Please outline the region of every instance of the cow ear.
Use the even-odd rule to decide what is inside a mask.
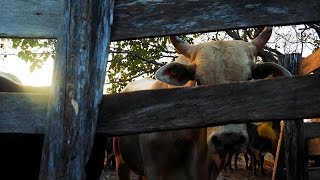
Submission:
[[[262,79],[266,78],[270,79],[274,77],[285,76],[291,76],[291,73],[283,67],[275,63],[269,62],[264,62],[266,63],[261,63],[254,65],[254,67],[252,71],[252,78],[255,79]]]
[[[156,75],[156,79],[164,83],[177,86],[181,86],[185,84],[190,80],[194,80],[195,78],[195,67],[192,65],[188,65],[175,62],[174,62],[167,64],[159,69],[157,71],[155,77]]]

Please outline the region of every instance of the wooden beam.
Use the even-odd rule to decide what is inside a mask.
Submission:
[[[308,170],[308,175],[309,175],[308,179],[311,180],[318,180],[320,176],[320,167],[309,167]]]
[[[248,121],[256,122],[274,119],[291,119],[298,118],[319,117],[320,112],[318,105],[320,101],[320,75],[310,75],[306,76],[296,76],[291,78],[285,77],[272,80],[262,80],[254,82],[248,82],[216,85],[179,89],[144,91],[129,93],[117,94],[105,96],[104,113],[106,120],[99,122],[98,132],[102,132],[113,135],[118,135],[128,133],[133,133],[157,131],[161,131],[167,129],[176,129],[194,127],[199,127],[231,123],[238,123]]]
[[[304,123],[305,132],[304,133],[305,139],[309,139],[313,138],[320,137],[320,122],[316,123],[318,122],[313,122],[311,123]]]
[[[38,134],[42,134],[46,131],[47,123],[46,117],[48,102],[48,94],[42,94],[34,93],[30,94],[14,93],[0,93],[0,100],[1,104],[0,111],[1,116],[0,117],[0,133],[23,133]]]
[[[299,62],[299,74],[308,74],[319,68],[320,68],[320,48],[317,49],[317,50],[310,55]]]
[[[52,96],[50,97],[48,117],[49,121],[48,126],[48,130],[44,139],[44,143],[42,155],[41,171],[38,179],[84,179],[85,175],[84,170],[90,154],[96,132],[97,119],[102,96],[110,39],[110,28],[112,24],[114,0],[72,0],[68,1],[64,1],[63,22],[61,22],[61,30],[58,39],[57,53],[53,78]]]
[[[307,169],[307,165],[305,155],[305,147],[304,128],[303,123],[304,125],[303,119],[294,119],[296,120],[289,121],[285,120],[284,140],[285,150],[285,156],[287,171],[287,179],[289,180],[298,179],[302,180],[307,179],[308,174]],[[283,56],[283,57],[279,59],[279,64],[281,65],[289,71],[290,71],[292,75],[298,75],[298,65],[303,56],[299,53],[293,53],[291,54],[287,54]]]
[[[40,0],[42,1],[34,0],[25,0],[21,1],[15,0],[5,0],[0,2],[0,17],[1,21],[0,30],[0,37],[21,37],[44,38],[57,38],[59,30],[59,25],[62,20],[63,1],[59,0]]]
[[[313,75],[277,78],[270,80],[262,80],[254,82],[247,82],[227,84],[203,86],[188,88],[167,89],[147,91],[142,91],[119,94],[104,95],[103,100],[103,107],[104,117],[98,121],[98,132],[113,135],[144,132],[159,131],[195,127],[232,123],[237,123],[249,121],[265,121],[273,119],[288,119],[320,117],[319,105],[320,99],[320,74]],[[15,132],[32,133],[35,128],[28,126],[23,126],[23,123],[33,124],[27,121],[32,121],[41,122],[43,118],[38,119],[46,115],[46,110],[33,111],[32,106],[47,107],[47,101],[42,101],[40,105],[35,102],[29,102],[28,106],[25,106],[23,100],[18,97],[9,100],[6,93],[0,93],[0,102],[5,101],[1,99],[8,99],[5,106],[0,106],[0,122],[1,132],[8,132],[7,129],[12,129],[9,124],[3,122],[10,121],[18,121],[19,127],[15,126]],[[10,108],[15,108],[17,114],[29,114],[28,118],[16,119],[9,116],[2,116],[8,111],[14,111]],[[30,99],[35,99],[32,94],[25,94]],[[16,94],[10,94],[10,96],[16,96]]]
[[[303,122],[301,119],[298,119],[294,121],[286,121],[285,136],[284,145],[285,143],[285,155],[286,159],[287,175],[287,180],[291,180],[300,179],[298,180],[308,179],[307,163],[307,159],[305,157],[305,139],[303,135],[304,135]]]
[[[115,7],[115,20],[112,35],[112,40],[120,40],[144,37],[161,36],[169,34],[185,34],[199,32],[206,32],[219,30],[241,28],[264,25],[273,25],[296,24],[307,22],[320,21],[320,3],[313,0],[302,0],[304,1],[294,0],[289,2],[284,0],[269,0],[268,2],[260,3],[255,0],[240,1],[236,0],[231,0],[227,3],[223,0],[213,1],[177,1],[167,0],[157,1],[119,0]],[[129,29],[131,31],[122,31]]]
[[[258,2],[255,0],[245,0],[247,1],[230,0],[227,4],[224,0],[208,1],[181,1],[163,0],[159,1],[145,0],[117,0],[115,3],[115,13],[111,41],[137,38],[201,32],[206,32],[229,29],[234,29],[258,26],[263,25],[285,25],[307,23],[320,21],[320,2],[312,0],[293,0],[289,1],[285,0],[270,0],[266,2]],[[62,17],[63,1],[59,0],[43,0],[45,1],[29,0],[20,1],[12,0],[0,1],[0,18],[2,21],[0,28],[0,36],[5,37],[41,37],[54,38],[58,36],[60,19]]]

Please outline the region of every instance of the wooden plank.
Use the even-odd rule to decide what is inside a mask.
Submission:
[[[262,80],[254,82],[247,82],[227,84],[203,86],[188,88],[167,89],[147,91],[142,91],[118,94],[104,95],[103,100],[103,105],[104,117],[99,119],[97,132],[113,135],[117,135],[133,133],[169,130],[222,124],[246,122],[248,121],[255,122],[276,119],[284,119],[305,118],[320,117],[319,106],[317,105],[320,101],[320,84],[318,83],[320,79],[320,74],[313,75],[278,78],[271,80]],[[12,101],[7,100],[7,106],[0,106],[0,112],[11,111],[12,104],[15,104],[19,110],[17,113],[30,114],[30,119],[17,120],[21,122],[34,121],[42,121],[36,118],[46,114],[46,112],[40,111],[32,111],[31,107],[38,104],[27,106],[20,102],[20,98],[12,98]],[[22,125],[16,128],[16,132],[20,132],[32,133],[32,128],[28,129]],[[5,124],[0,124],[2,132],[11,126],[5,127]],[[42,102],[40,106],[45,106],[48,102]],[[10,121],[18,121],[11,117]],[[29,94],[30,99],[36,98]],[[0,123],[5,122],[2,119]]]
[[[169,34],[182,34],[213,31],[227,29],[242,28],[263,25],[273,25],[296,24],[311,21],[320,21],[320,1],[306,0],[301,1],[297,0],[290,1],[280,0],[270,0],[267,2],[258,2],[255,0],[245,0],[247,1],[230,0],[227,4],[224,0],[208,1],[181,1],[163,0],[159,1],[143,0],[128,0],[124,1],[118,0],[115,7],[115,14],[114,25],[112,33],[112,40],[119,40],[143,37],[162,36]]]
[[[305,132],[304,133],[305,139],[309,139],[313,138],[320,137],[320,123],[313,122],[311,123],[304,123]]]
[[[299,179],[304,180],[302,179],[307,179],[307,165],[305,155],[305,143],[304,132],[303,119],[298,119],[290,121],[285,121],[284,141],[285,147],[285,156],[287,171],[287,180]],[[294,53],[292,54],[287,54],[283,56],[283,57],[279,59],[279,64],[291,72],[291,74],[296,75],[298,74],[298,65],[302,57],[301,53]]]
[[[308,175],[309,175],[308,179],[311,180],[318,180],[320,176],[320,167],[311,167],[309,168],[308,169]]]
[[[84,170],[90,154],[96,132],[96,127],[100,103],[101,104],[106,64],[107,64],[110,39],[110,28],[112,24],[114,0],[96,0],[92,1],[82,0],[72,0],[70,1],[65,1],[63,17],[64,21],[61,26],[57,50],[57,61],[55,63],[55,69],[53,77],[53,93],[51,97],[49,113],[48,114],[49,124],[47,133],[45,137],[42,156],[41,169],[39,179],[84,179],[85,175]]]
[[[309,167],[308,170],[308,180],[318,180],[320,176],[320,167]],[[286,168],[284,168],[283,171],[283,173],[286,173]]]
[[[299,74],[308,74],[317,69],[320,68],[320,48],[317,49],[317,50],[310,55],[299,62]]]
[[[253,83],[248,82],[197,87],[192,88],[148,91],[143,91],[131,93],[117,94],[105,96],[104,114],[107,119],[99,123],[98,132],[102,132],[113,135],[118,135],[128,133],[159,131],[167,129],[176,129],[192,127],[199,127],[231,123],[236,123],[248,121],[263,121],[273,119],[290,119],[299,118],[318,117],[320,113],[318,106],[320,99],[320,84],[318,83],[320,79],[320,75],[310,75],[308,76],[298,76],[290,78],[280,78],[268,81],[262,80]]]
[[[312,0],[293,0],[289,1],[285,0],[271,0],[264,2],[253,0],[240,1],[236,0],[230,0],[227,4],[224,0],[208,1],[181,1],[163,0],[159,1],[149,0],[117,0],[115,3],[115,13],[111,41],[115,40],[132,39],[145,37],[162,36],[174,34],[181,34],[214,31],[228,29],[233,29],[265,25],[274,25],[297,24],[320,21],[320,2]],[[43,1],[29,0],[22,1],[10,0],[0,1],[0,19],[6,23],[0,26],[0,36],[7,37],[13,36],[24,37],[57,37],[59,30],[59,25],[62,12],[62,1],[58,0],[45,0]]]
[[[41,94],[35,93],[31,94],[13,93],[0,93],[0,100],[1,104],[0,113],[1,114],[0,119],[0,133],[26,133],[35,134],[33,133],[42,134],[45,132],[47,125],[46,114],[47,110],[48,98],[48,94]]]
[[[303,121],[302,119],[298,119],[294,121],[286,121],[285,138],[284,145],[285,143],[285,155],[286,159],[287,175],[287,179],[290,180],[300,179],[299,180],[307,179],[308,174],[307,167],[307,160],[305,157],[305,140],[303,135],[304,131],[303,126]]]
[[[63,1],[59,0],[22,0],[2,0],[0,3],[0,17],[1,21],[0,30],[0,37],[22,37],[45,38],[53,38],[57,37],[59,30],[59,23],[61,22],[63,5]]]

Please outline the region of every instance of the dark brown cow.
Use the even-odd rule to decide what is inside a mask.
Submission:
[[[144,134],[125,136],[114,138],[114,147],[116,158],[118,179],[125,180],[129,179],[128,171],[132,170],[141,175],[145,176],[150,180],[177,180],[175,179],[203,180],[216,179],[220,172],[224,161],[223,157],[229,152],[244,152],[248,144],[248,136],[245,124],[230,124],[230,125],[172,131],[150,133]],[[216,41],[192,45],[182,41],[176,37],[172,37],[171,40],[178,52],[182,54],[176,61],[168,64],[159,69],[156,74],[157,81],[148,79],[132,82],[124,90],[124,92],[151,89],[170,88],[180,86],[187,86],[194,85],[196,82],[203,85],[225,83],[240,81],[246,81],[259,76],[263,77],[265,72],[264,69],[271,73],[275,73],[285,71],[282,67],[272,63],[254,65],[253,62],[254,57],[260,49],[264,47],[271,34],[271,28],[266,28],[258,37],[251,42],[237,41]]]

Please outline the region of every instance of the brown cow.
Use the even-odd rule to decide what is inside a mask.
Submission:
[[[150,180],[158,180],[162,179],[171,180],[181,179],[198,180],[203,180],[216,179],[222,168],[225,154],[229,152],[244,152],[248,144],[248,136],[245,124],[229,124],[231,125],[218,126],[207,128],[199,128],[134,135],[125,136],[114,138],[114,149],[116,157],[116,166],[118,178],[122,180],[130,179],[128,173],[130,169],[141,175],[145,176]],[[263,47],[270,37],[272,29],[267,27],[258,37],[251,42],[237,41],[214,41],[195,45],[191,45],[175,37],[171,37],[171,41],[177,50],[181,54],[177,61],[168,64],[160,68],[156,74],[157,81],[155,80],[146,79],[130,83],[123,92],[151,89],[170,88],[180,86],[191,86],[197,83],[203,85],[225,83],[240,81],[246,81],[259,76],[264,77],[265,69],[270,73],[275,73],[285,71],[281,66],[271,63],[254,65],[253,60],[258,51]]]

